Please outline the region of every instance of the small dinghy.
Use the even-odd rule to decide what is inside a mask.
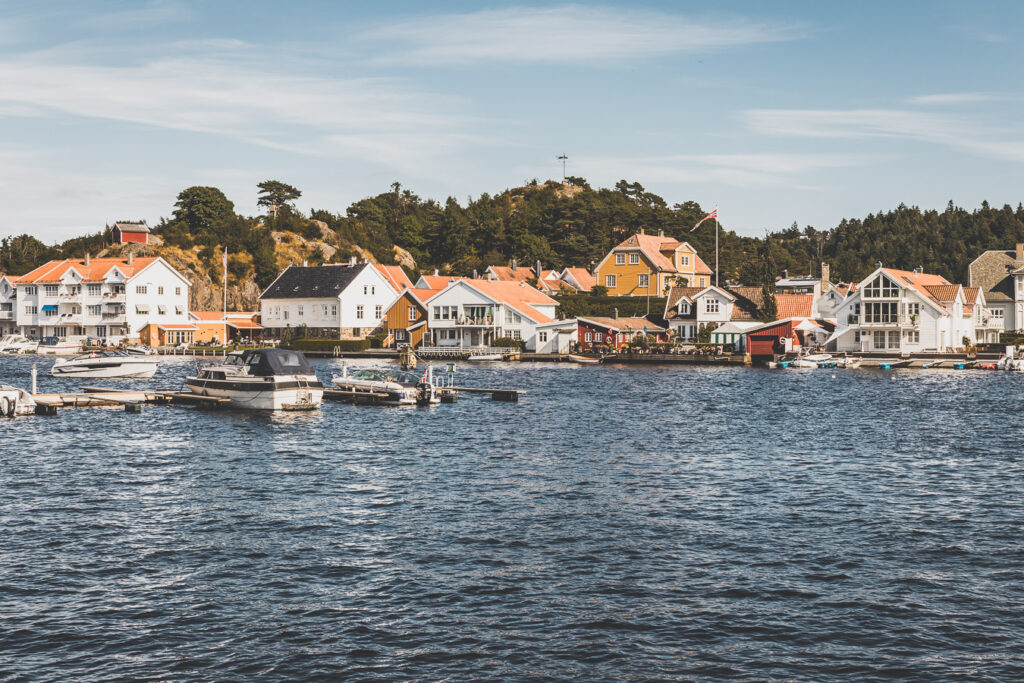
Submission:
[[[572,362],[582,364],[598,364],[602,362],[602,359],[598,357],[590,357],[579,355],[573,354],[569,354],[568,359]]]

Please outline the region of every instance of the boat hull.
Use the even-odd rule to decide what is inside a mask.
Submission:
[[[187,378],[185,382],[191,392],[200,395],[228,399],[231,407],[249,410],[268,410],[273,411],[286,410],[317,409],[323,404],[323,386],[317,381],[293,378],[289,378],[284,381],[272,381],[268,378],[260,378],[256,381],[224,380],[216,380],[196,378]]]
[[[105,379],[149,379],[153,377],[158,368],[158,361],[135,361],[134,359],[127,362],[112,363],[76,364],[62,364],[59,360],[51,370],[51,375],[55,377],[72,377],[94,379],[100,378]]]

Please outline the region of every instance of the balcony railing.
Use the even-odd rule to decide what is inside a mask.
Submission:
[[[471,326],[491,326],[499,324],[495,320],[493,316],[475,317],[463,316],[456,320],[456,325]]]
[[[106,320],[110,320],[119,318],[123,318],[125,314],[124,312],[105,312],[101,314],[101,319]]]

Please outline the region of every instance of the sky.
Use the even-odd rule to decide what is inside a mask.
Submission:
[[[149,2],[0,2],[0,237],[28,232],[48,243],[96,231],[116,220],[146,219],[151,225],[171,214],[177,193],[190,185],[216,185],[247,215],[258,214],[256,183],[275,178],[303,191],[297,207],[343,213],[350,202],[386,191],[394,181],[424,198],[460,200],[563,175],[559,155],[568,155],[566,172],[605,188],[624,178],[662,196],[670,204],[693,201],[718,210],[724,227],[750,236],[799,224],[828,230],[843,220],[907,205],[929,208],[1012,204],[1024,201],[1024,2],[644,2],[587,4],[471,2],[298,2],[153,0]]]

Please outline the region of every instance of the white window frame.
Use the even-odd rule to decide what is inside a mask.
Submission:
[[[649,288],[649,274],[642,273],[638,275],[638,288]]]
[[[705,299],[705,312],[710,314],[713,313],[719,313],[720,311],[719,301],[715,298],[710,298]]]
[[[607,274],[605,277],[605,285],[607,289],[615,289],[617,286],[617,276],[614,274]]]
[[[383,308],[382,304],[376,304],[375,307],[375,315],[374,320],[380,320],[383,316]]]
[[[364,319],[364,305],[359,303],[356,307],[356,320],[360,320]]]
[[[416,319],[416,307],[411,305],[408,309],[408,322],[414,322]]]
[[[615,253],[615,265],[626,265],[626,257],[625,253]]]
[[[629,254],[629,265],[637,265],[640,263],[640,259],[639,254],[634,252]]]

